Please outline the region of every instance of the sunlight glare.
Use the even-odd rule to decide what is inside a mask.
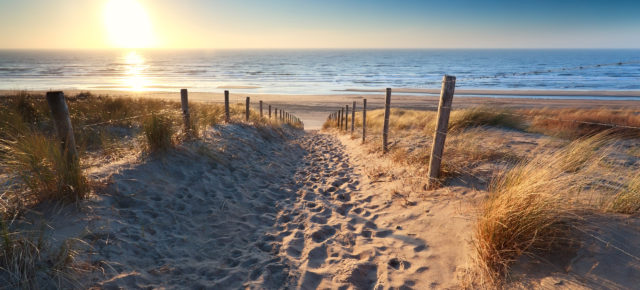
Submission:
[[[144,75],[144,70],[147,69],[148,65],[145,65],[145,61],[143,57],[134,51],[131,51],[124,56],[124,62],[126,66],[127,72],[124,81],[125,86],[135,91],[142,91],[150,85],[149,81]]]
[[[109,0],[104,7],[104,22],[109,42],[112,46],[120,48],[146,48],[154,46],[155,42],[153,36],[151,22],[147,13],[142,5],[136,0]]]

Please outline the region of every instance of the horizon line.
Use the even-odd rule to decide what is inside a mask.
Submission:
[[[445,47],[441,48],[431,47],[391,47],[387,48],[377,47],[326,47],[308,48],[310,47],[297,48],[293,47],[289,48],[226,48],[157,48],[116,48],[113,47],[109,48],[0,48],[0,50],[30,50],[34,51],[36,50],[61,51],[65,50],[106,51],[131,50],[154,50],[158,51],[167,50],[197,50],[201,51],[206,50],[640,50],[640,47],[474,47],[470,48],[460,47]]]

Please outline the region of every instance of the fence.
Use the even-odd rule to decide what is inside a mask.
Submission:
[[[51,91],[46,93],[46,98],[51,114],[53,121],[53,125],[57,138],[61,144],[62,150],[70,160],[72,162],[77,162],[79,159],[70,115],[67,103],[63,91]],[[192,136],[193,132],[191,121],[191,114],[189,108],[188,93],[187,89],[180,89],[181,109],[181,113],[167,111],[163,111],[117,119],[83,125],[82,128],[91,128],[97,126],[111,124],[115,122],[137,119],[152,115],[158,115],[181,114],[183,119],[183,125],[184,131],[187,136]],[[295,115],[281,109],[275,108],[275,118],[272,118],[271,107],[269,103],[269,112],[267,120],[293,126],[299,126],[304,127],[304,123]],[[224,91],[225,122],[230,124],[231,120],[229,98],[229,91]],[[245,121],[249,123],[251,107],[250,102],[250,97],[247,96],[245,106]],[[259,100],[259,115],[261,119],[265,118],[263,114],[263,101]],[[279,118],[277,112],[281,112]]]
[[[445,142],[447,134],[449,119],[456,81],[456,77],[445,75],[442,80],[442,86],[439,101],[439,106],[430,108],[437,109],[436,126],[434,131],[432,147],[431,147],[428,171],[428,188],[433,189],[437,187],[440,174]],[[520,114],[500,111],[496,112],[492,112],[480,109],[474,109],[480,112],[510,115],[531,118],[535,118],[595,126],[603,126],[612,128],[633,129],[640,130],[640,127],[627,125],[566,119],[540,115]],[[349,104],[328,115],[327,120],[329,124],[334,124],[339,132],[346,132],[350,121],[351,123],[351,134],[354,134],[356,101],[352,105],[352,113],[349,117]],[[387,88],[386,92],[384,108],[384,121],[381,134],[381,146],[383,154],[389,152],[389,132],[391,93],[391,88]],[[362,144],[366,143],[367,133],[367,99],[363,99],[362,110]],[[468,172],[464,172],[484,182],[487,181]],[[616,65],[621,65],[617,63],[615,64],[604,64],[595,66]]]

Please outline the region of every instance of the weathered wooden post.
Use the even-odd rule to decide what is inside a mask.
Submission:
[[[270,103],[268,106],[268,111],[269,119],[271,119],[271,115],[272,109]]]
[[[181,102],[183,117],[184,125],[184,129],[186,134],[190,134],[191,129],[190,126],[190,116],[188,102],[188,93],[187,89],[181,89],[180,93],[181,95]]]
[[[352,111],[351,126],[351,134],[355,133],[354,132],[355,126],[355,117],[356,105],[356,101],[353,101]]]
[[[338,112],[338,129],[341,130],[342,128],[342,116],[343,118],[342,109],[343,111],[342,107]]]
[[[345,119],[344,130],[346,131],[348,130],[349,116],[349,106],[347,105],[345,105]]]
[[[261,99],[259,102],[260,114],[261,119],[263,116],[263,102]]]
[[[75,142],[75,139],[67,105],[65,100],[64,93],[61,91],[46,92],[46,99],[50,109],[55,131],[56,131],[57,136],[61,143],[61,149],[64,155],[66,156],[69,166],[76,165],[79,160]]]
[[[389,120],[390,110],[391,92],[391,88],[387,88],[386,91],[385,105],[384,120],[382,142],[382,147],[383,153],[387,153],[388,151],[388,136]]]
[[[447,133],[451,107],[455,88],[455,76],[451,76],[445,75],[443,78],[437,117],[437,125],[434,133],[434,137],[429,164],[428,175],[429,179],[428,182],[428,186],[431,190],[438,186],[438,180],[440,173],[441,164],[445,141]]]
[[[250,113],[250,97],[247,96],[246,99],[246,104],[245,111],[246,119],[247,123],[249,121]]]
[[[367,103],[367,99],[363,99],[363,106],[362,125],[363,129],[362,136],[362,143],[365,143],[366,139],[366,117]]]
[[[229,100],[229,94],[228,90],[226,90],[224,91],[225,101],[225,122],[228,123],[230,122],[230,117]]]

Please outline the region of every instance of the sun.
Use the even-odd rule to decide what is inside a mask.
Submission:
[[[147,13],[142,5],[137,0],[109,0],[104,7],[104,21],[108,39],[111,46],[121,48],[146,48],[153,47],[155,43],[152,31],[151,22]]]

